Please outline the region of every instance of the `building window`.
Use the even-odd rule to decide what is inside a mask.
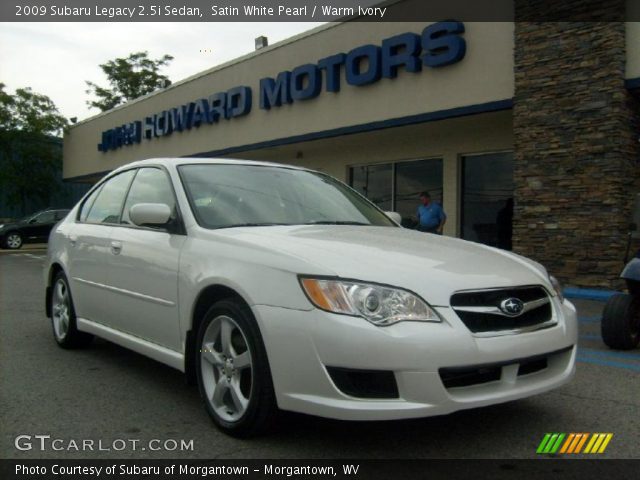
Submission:
[[[442,204],[443,188],[443,162],[441,158],[398,162],[391,163],[350,167],[349,174],[349,180],[351,186],[385,211],[395,211],[401,214],[403,226],[414,228],[416,221],[416,212],[420,203],[419,194],[425,190],[429,192],[433,201]]]
[[[392,194],[392,164],[384,164],[380,165],[359,166],[350,168],[350,186],[374,203],[384,211],[389,211],[393,209]]]
[[[462,209],[461,232],[462,238],[508,250],[512,249],[513,194],[514,190],[513,173],[513,152],[508,152],[462,156]]]

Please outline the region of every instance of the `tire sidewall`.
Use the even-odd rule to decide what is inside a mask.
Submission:
[[[635,322],[638,322],[638,308],[640,308],[640,303],[638,299],[626,294],[616,294],[608,300],[603,312],[601,324],[601,332],[604,343],[611,348],[616,349],[627,350],[635,348],[638,344],[640,336],[637,331],[638,325],[635,326],[636,331],[635,335],[631,332]]]
[[[258,325],[248,307],[242,306],[237,302],[232,300],[224,300],[214,304],[207,312],[199,327],[195,349],[195,361],[196,374],[199,391],[207,411],[216,425],[229,434],[244,435],[251,430],[257,415],[263,391],[271,386],[271,378],[265,351]],[[202,377],[202,363],[201,352],[204,335],[209,325],[219,316],[228,316],[235,322],[245,336],[252,360],[252,387],[248,406],[244,414],[237,421],[229,422],[219,417],[213,408],[205,390]]]

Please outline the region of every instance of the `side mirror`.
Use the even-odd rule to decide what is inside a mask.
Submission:
[[[397,212],[387,211],[389,212],[385,212],[386,216],[399,225],[401,225],[402,219],[401,215]]]
[[[152,226],[159,227],[164,226],[169,222],[171,215],[171,210],[168,205],[159,203],[140,203],[132,206],[129,210],[129,218],[135,225],[142,226]]]

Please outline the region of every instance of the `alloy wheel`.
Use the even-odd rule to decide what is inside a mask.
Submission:
[[[215,412],[223,421],[234,422],[240,419],[247,410],[251,396],[253,385],[253,363],[251,354],[245,334],[236,322],[229,316],[222,315],[213,319],[206,329],[201,345],[201,372],[203,384],[207,399]]]
[[[69,330],[71,309],[70,302],[69,291],[66,282],[62,279],[58,279],[54,287],[52,302],[52,315],[54,332],[58,340],[64,340]]]
[[[6,241],[7,246],[11,249],[18,249],[21,247],[22,243],[22,239],[20,235],[16,233],[12,233],[7,236]]]

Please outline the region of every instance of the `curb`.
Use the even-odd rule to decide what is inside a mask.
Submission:
[[[567,288],[563,290],[565,298],[575,299],[592,300],[605,302],[612,296],[621,292],[609,290],[586,289],[578,288]]]

